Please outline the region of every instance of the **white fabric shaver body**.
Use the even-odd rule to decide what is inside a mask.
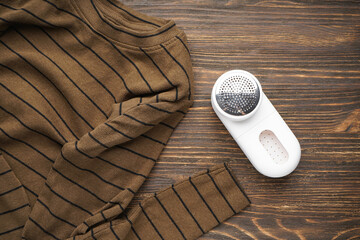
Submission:
[[[262,174],[269,177],[276,178],[284,177],[294,171],[300,161],[301,153],[301,149],[298,140],[272,104],[263,92],[260,83],[251,73],[241,70],[234,70],[225,73],[218,78],[213,88],[211,98],[212,107],[217,115],[254,167]]]

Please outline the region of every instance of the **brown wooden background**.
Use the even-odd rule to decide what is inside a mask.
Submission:
[[[128,0],[122,2],[135,9],[151,15],[175,20],[188,36],[195,74],[195,104],[175,131],[143,189],[138,200],[177,181],[198,171],[223,162],[230,162],[252,203],[246,210],[225,222],[201,238],[203,240],[225,239],[360,239],[360,32],[360,1],[311,0],[307,1],[259,0],[177,0]],[[266,178],[256,172],[214,113],[210,104],[210,95],[213,84],[222,73],[232,69],[243,69],[251,72],[261,81],[264,91],[298,138],[302,147],[302,159],[296,171],[288,177],[281,179]]]

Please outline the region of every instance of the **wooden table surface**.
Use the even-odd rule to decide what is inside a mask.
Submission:
[[[360,32],[360,1],[313,0],[309,1],[225,0],[128,0],[122,2],[146,14],[175,20],[178,26],[185,31],[188,37],[195,75],[195,103],[175,131],[143,188],[137,201],[189,175],[225,161],[230,163],[252,203],[249,207],[200,238],[204,240],[217,239],[360,239]],[[221,123],[211,108],[210,95],[214,83],[221,74],[231,69],[244,69],[254,74],[260,81],[264,91],[298,138],[302,148],[302,158],[297,170],[289,176],[281,179],[270,179],[259,174],[252,166]]]

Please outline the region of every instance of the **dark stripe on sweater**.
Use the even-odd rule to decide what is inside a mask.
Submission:
[[[219,225],[220,223],[220,222],[213,211],[212,210],[208,204],[199,191],[192,181],[191,178],[192,177],[189,177],[189,181],[200,197],[201,199],[209,210],[218,223]]]
[[[120,239],[114,230],[112,226],[112,221],[110,221],[110,228],[112,232],[116,238],[117,240],[121,240]]]
[[[178,99],[178,87],[173,84],[164,73],[156,63],[151,57],[148,53],[141,48],[140,49],[151,61],[162,75],[167,81],[170,85],[176,89],[176,92],[175,101],[179,100]]]
[[[127,86],[124,79],[123,78],[114,68],[101,57],[91,48],[82,42],[71,30],[67,28],[62,26],[58,26],[51,23],[39,17],[30,11],[26,9],[25,9],[22,8],[17,10],[22,10],[26,12],[39,20],[55,28],[61,28],[65,30],[71,34],[80,44],[89,50],[101,61],[113,71],[122,81],[125,87],[129,92],[129,93],[133,94],[133,93]],[[110,94],[112,95],[113,94],[109,92],[109,94]],[[112,97],[115,99],[113,95]],[[115,101],[116,103],[116,100]]]
[[[160,205],[161,207],[164,211],[168,217],[177,229],[182,236],[184,240],[186,239],[184,235],[179,227],[173,219],[167,210],[161,202],[157,196],[156,192],[154,196],[157,201]]]
[[[73,135],[75,137],[78,139],[78,138],[74,132],[71,129],[68,125],[55,108],[45,96],[30,82],[21,75],[14,70],[7,66],[0,63],[0,67],[1,66],[9,70],[14,73],[19,77],[30,85],[33,89],[39,93],[42,97],[49,105],[54,111],[58,116],[60,119],[68,129]],[[62,137],[64,140],[65,141],[67,140],[58,132]],[[0,40],[0,42],[4,43]]]
[[[106,41],[119,53],[131,63],[132,63],[144,81],[148,86],[151,92],[154,93],[147,81],[145,79],[140,71],[133,61],[132,61],[119,50],[111,41],[95,30],[87,23],[82,19],[74,14],[64,9],[58,7],[54,4],[48,1],[49,0],[43,0],[53,6],[57,9],[66,13],[76,18],[82,22],[94,33],[105,40]],[[147,37],[155,36],[164,32],[170,29],[176,25],[174,23],[173,25],[166,29],[156,34],[151,35],[147,36]],[[146,36],[140,36],[142,37],[146,37]],[[96,7],[95,10],[97,11]]]
[[[142,73],[135,63],[128,57],[124,54],[114,45],[112,45],[118,53],[131,63],[137,71],[142,79],[146,84],[151,92],[154,93],[155,93],[148,82],[144,77]]]
[[[134,138],[127,135],[121,131],[115,128],[109,124],[107,123],[105,123],[105,125],[112,129],[114,131],[124,136],[125,137],[126,137],[132,140],[133,138],[134,140]]]
[[[4,215],[9,213],[14,212],[18,210],[22,209],[28,206],[29,207],[31,206],[29,204],[25,204],[23,205],[18,207],[4,212],[1,212],[0,215]]]
[[[7,133],[1,128],[0,127],[0,131],[4,133],[7,137],[11,139],[22,143],[26,145],[31,148],[37,152],[49,161],[53,163],[54,163],[54,160],[53,160],[37,149],[31,145],[24,141],[20,139],[15,138],[11,136]]]
[[[173,127],[163,122],[158,123],[162,125],[163,125],[173,130],[176,128],[174,127]]]
[[[104,203],[108,203],[107,202],[88,189],[84,187],[78,183],[66,176],[54,167],[53,166],[53,170],[63,177],[65,179],[82,189],[90,194],[100,201]]]
[[[38,198],[38,194],[37,194],[33,191],[24,185],[23,184],[24,189],[25,189],[35,196],[37,198]]]
[[[233,208],[226,198],[222,191],[221,190],[216,183],[212,176],[211,177],[209,170],[210,172],[209,168],[207,171],[207,175],[209,176],[213,183],[216,188],[220,194],[227,204],[234,214],[236,214],[235,210]]]
[[[154,124],[146,123],[137,119],[134,117],[124,113],[123,115],[133,120],[146,126],[156,126]]]
[[[90,227],[88,223],[85,221],[84,220],[83,224],[86,225],[87,229],[86,230],[86,233]]]
[[[4,152],[5,153],[21,164],[35,173],[42,178],[46,180],[46,177],[37,171],[36,170],[25,163],[23,162],[19,159],[5,150],[1,148],[0,147],[0,151]]]
[[[179,40],[180,40],[180,41],[185,48],[189,54],[190,56],[190,52],[188,48],[181,38],[178,36],[175,37]]]
[[[67,98],[58,87],[54,84],[52,80],[51,80],[43,73],[36,67],[26,59],[20,54],[14,50],[10,48],[10,47],[0,40],[1,43],[3,44],[11,51],[23,60],[32,67],[44,77],[62,96],[63,98],[68,104],[75,113],[76,114],[92,129],[94,129],[93,128],[90,124],[72,105]]]
[[[165,112],[166,113],[171,114],[174,112],[167,111],[167,110],[156,107],[150,104],[145,104],[148,106],[158,111]]]
[[[146,176],[132,171],[123,167],[122,167],[110,162],[110,161],[104,159],[98,156],[99,157],[92,157],[80,150],[77,145],[77,142],[75,142],[75,147],[77,151],[88,158],[93,159],[95,158],[107,163],[124,171],[126,171],[132,174],[144,177],[145,179],[146,177]],[[64,159],[66,160],[65,157]]]
[[[91,76],[109,93],[114,100],[115,103],[116,101],[116,100],[112,93],[99,81],[82,65],[71,55],[56,42],[43,28],[39,27],[37,28],[41,29],[45,34],[47,34],[52,41],[68,55],[74,60]],[[6,5],[4,4],[0,4],[1,5],[5,7],[9,8],[13,10],[22,10],[37,19],[53,27],[57,27],[57,26],[50,23],[34,14],[30,11],[26,9],[22,8],[17,9]]]
[[[160,141],[146,135],[142,134],[141,136],[150,140],[156,142],[165,146],[167,144],[165,143]]]
[[[186,115],[186,113],[180,110],[175,111],[178,112],[184,115]]]
[[[91,159],[94,159],[96,157],[93,157],[80,150],[78,147],[78,141],[75,141],[75,145],[74,143],[75,147],[75,149],[80,153]]]
[[[52,212],[48,206],[39,199],[37,199],[38,202],[44,207],[45,207],[50,214],[57,219],[71,226],[72,227],[76,228],[76,225],[73,224],[64,219],[57,216]]]
[[[120,52],[118,48],[108,39],[101,34],[99,33],[95,30],[86,22],[82,19],[74,14],[64,9],[58,7],[53,3],[52,3],[47,0],[42,0],[44,1],[56,8],[57,10],[62,11],[70,15],[79,20],[84,24],[94,33],[103,39],[110,44],[113,48],[119,52]],[[126,85],[124,79],[119,75],[121,78],[127,90],[132,94],[135,94],[131,92]]]
[[[91,173],[92,174],[102,181],[103,182],[108,184],[118,189],[123,190],[124,190],[124,188],[117,185],[113,183],[106,180],[99,175],[95,172],[91,170],[77,166],[76,164],[72,162],[64,156],[64,155],[62,151],[60,153],[62,158],[71,165],[76,168],[82,171]]]
[[[8,170],[4,172],[0,173],[0,176],[4,175],[12,171],[10,168],[9,170]]]
[[[134,94],[129,88],[126,83],[124,78],[122,77],[118,71],[117,71],[107,62],[93,50],[93,49],[86,45],[77,38],[75,34],[71,32],[68,28],[63,28],[65,29],[82,45],[88,49],[101,61],[107,66],[120,78],[123,83],[125,88],[130,94],[134,95]]]
[[[89,230],[89,226],[85,221],[84,223],[83,221],[84,225],[86,225]]]
[[[57,142],[57,141],[42,133],[36,130],[31,128],[25,124],[16,116],[1,106],[0,105],[0,109],[1,109],[5,112],[10,115],[14,118],[23,126],[29,130],[43,136],[60,146],[61,146],[63,145]]]
[[[247,196],[240,185],[239,184],[230,171],[226,163],[224,163],[224,165],[228,173],[232,179],[233,181],[236,185],[240,191],[242,194],[243,192],[243,194],[248,201],[250,203],[251,203],[250,199]]]
[[[145,175],[138,173],[128,169],[115,164],[110,162],[110,161],[104,159],[98,156],[97,158],[96,156],[96,158],[101,160],[109,164],[122,170],[138,176],[140,176],[144,178],[148,178]]]
[[[21,101],[36,112],[49,123],[52,127],[62,139],[66,142],[68,141],[65,138],[54,125],[47,117],[36,108],[32,105],[16,94],[4,85],[1,82],[0,84],[1,86],[8,91],[8,92]],[[1,63],[0,65],[2,65]]]
[[[125,213],[126,220],[127,219],[131,225],[131,228],[133,232],[134,233],[138,240],[141,240],[140,236],[138,234],[133,226],[132,222],[131,221]]]
[[[91,133],[90,131],[88,134],[90,137],[91,138],[97,143],[107,149],[110,148],[95,138]]]
[[[114,147],[125,150],[139,156],[143,158],[148,159],[155,162],[156,160],[152,158],[137,152],[126,147],[119,145],[118,145]],[[96,141],[99,145],[103,146],[103,147],[108,149],[109,147],[104,144],[94,137],[92,135],[93,140]]]
[[[66,13],[76,18],[86,25],[91,31],[97,35],[102,38],[110,44],[116,51],[130,62],[136,69],[144,81],[148,86],[151,92],[154,93],[147,81],[145,79],[140,71],[133,61],[132,61],[117,48],[111,41],[95,30],[87,23],[84,20],[70,12],[64,9],[58,7],[54,4],[48,1],[49,0],[43,0],[53,6],[57,9]],[[170,29],[176,25],[174,24],[168,28],[157,34],[156,35],[160,34]]]
[[[190,79],[188,75],[188,74],[185,69],[180,62],[178,62],[174,56],[161,44],[160,45],[166,52],[174,61],[175,62],[176,62],[178,66],[182,69],[186,76],[188,81],[189,90],[189,94],[188,98],[190,101],[191,97],[191,90]]]
[[[58,193],[53,190],[48,184],[48,183],[45,182],[45,184],[51,192],[66,202],[75,207],[87,213],[92,216],[94,215],[89,211],[74,203],[64,197]]]
[[[94,240],[97,240],[94,235],[93,228],[91,228],[90,233],[91,231],[91,235]]]
[[[83,65],[73,56],[60,45],[48,32],[43,29],[44,28],[39,27],[40,30],[46,34],[49,38],[50,39],[64,52],[72,59],[86,72],[109,94],[113,99],[114,102],[116,102],[116,98],[115,97],[109,89],[100,81]]]
[[[4,232],[0,232],[0,236],[3,235],[10,233],[23,228],[25,226],[23,225],[18,227],[17,227],[10,230]]]
[[[196,224],[203,234],[205,234],[205,232],[200,225],[196,219],[186,205],[183,200],[180,196],[175,189],[174,185],[172,185],[172,189],[176,195],[177,197],[180,201],[186,210],[192,218]]]
[[[103,211],[100,211],[101,216],[102,216],[104,221],[105,221],[106,223],[107,219],[104,214]]]
[[[141,240],[141,239],[134,228],[133,225],[132,221],[128,218],[127,214],[124,213],[125,209],[121,206],[121,203],[117,203],[117,204],[120,208],[122,211],[122,212],[127,220],[130,224],[131,228],[135,235],[136,235],[137,239]]]
[[[32,222],[45,233],[50,236],[57,240],[61,240],[55,236],[51,233],[47,231],[38,223],[30,217],[29,216],[29,220]]]
[[[14,188],[2,193],[0,193],[0,197],[1,197],[12,192],[17,190],[21,188],[23,186],[21,185],[19,186]]]
[[[86,98],[102,113],[103,113],[106,118],[107,116],[104,112],[88,95],[73,81],[63,69],[50,58],[45,54],[41,51],[31,42],[20,32],[14,28],[15,31],[21,36],[37,51],[42,55],[45,57],[55,65],[66,77]]]
[[[30,85],[33,89],[41,95],[41,96],[48,104],[53,110],[66,127],[77,140],[78,138],[77,136],[70,127],[59,113],[49,100],[45,97],[41,91],[37,88],[29,81],[13,69],[10,68],[10,67],[0,64],[2,66],[6,68],[14,73],[24,81]],[[9,48],[5,43],[0,40],[1,43],[9,49]]]
[[[164,239],[156,227],[147,214],[141,204],[140,202],[139,205],[141,209],[145,216],[152,226],[157,233],[160,237],[162,240],[164,240]]]

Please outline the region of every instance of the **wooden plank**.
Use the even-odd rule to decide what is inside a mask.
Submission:
[[[176,129],[149,178],[136,198],[135,203],[144,197],[194,173],[225,161],[231,165],[252,203],[245,211],[228,220],[202,237],[203,240],[241,239],[360,239],[360,39],[360,5],[358,1],[316,0],[312,1],[214,0],[181,0],[177,1],[153,0],[128,0],[123,3],[147,14],[168,19],[174,19],[179,27],[185,31],[188,37],[195,74],[195,103],[180,125]],[[298,169],[290,176],[280,179],[269,179],[256,172],[213,112],[210,103],[211,89],[218,76],[230,69],[242,69],[252,72],[261,81],[264,91],[298,138],[302,147],[302,158]]]

